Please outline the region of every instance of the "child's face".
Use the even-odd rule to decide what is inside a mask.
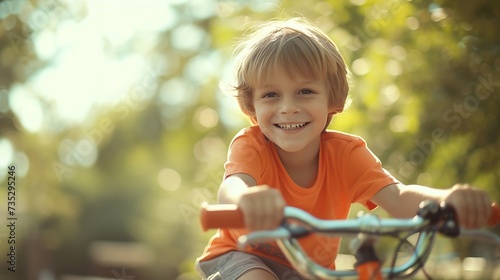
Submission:
[[[297,152],[314,145],[319,145],[320,134],[325,129],[329,112],[329,97],[325,81],[312,80],[299,75],[288,75],[286,70],[278,69],[282,71],[272,71],[271,74],[257,84],[253,93],[253,103],[255,111],[255,116],[262,131],[268,138],[280,148],[287,152]]]

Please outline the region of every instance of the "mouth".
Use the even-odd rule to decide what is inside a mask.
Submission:
[[[281,129],[289,131],[299,129],[310,123],[308,122],[305,122],[301,123],[291,123],[275,124],[273,125]]]

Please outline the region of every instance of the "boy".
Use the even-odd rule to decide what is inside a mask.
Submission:
[[[332,117],[343,111],[348,93],[348,71],[344,61],[334,43],[322,32],[308,23],[300,20],[268,23],[255,31],[236,49],[239,56],[236,68],[236,88],[240,108],[251,120],[254,126],[244,129],[237,134],[231,143],[225,168],[225,178],[221,184],[218,196],[219,202],[237,204],[243,213],[247,230],[258,230],[273,229],[280,225],[285,204],[300,208],[321,219],[347,219],[351,203],[362,203],[370,210],[379,206],[396,218],[410,218],[414,216],[421,201],[429,199],[447,202],[456,209],[462,227],[476,228],[484,225],[491,212],[491,202],[486,192],[464,185],[457,185],[449,189],[443,190],[414,185],[403,185],[384,169],[376,156],[367,148],[364,140],[356,136],[326,129]],[[196,267],[204,279],[303,279],[295,273],[274,243],[255,244],[246,252],[237,251],[237,238],[247,231],[233,229],[219,229],[197,262]],[[340,239],[310,236],[300,241],[303,248],[317,263],[333,269]]]

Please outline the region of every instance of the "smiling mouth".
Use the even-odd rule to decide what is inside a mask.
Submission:
[[[287,124],[275,124],[275,126],[284,130],[295,130],[303,127],[309,123],[307,122],[302,122],[304,123]]]

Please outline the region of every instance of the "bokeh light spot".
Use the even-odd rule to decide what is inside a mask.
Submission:
[[[226,152],[226,144],[218,137],[205,137],[196,143],[193,149],[193,152],[196,159],[202,162],[208,162],[225,158]]]
[[[37,132],[42,129],[44,121],[44,113],[40,103],[31,93],[21,86],[15,86],[11,92],[9,101],[11,108],[18,117],[23,127],[30,132]]]
[[[357,75],[362,76],[368,73],[370,69],[370,65],[367,59],[361,58],[356,60],[352,63],[352,71]]]
[[[391,59],[387,61],[386,66],[386,72],[393,76],[398,76],[402,74],[402,67],[401,62],[393,59]]]
[[[175,170],[170,168],[165,168],[160,171],[158,175],[158,182],[161,188],[168,191],[174,191],[178,189],[181,185],[182,181],[180,174]]]
[[[13,147],[11,143],[8,139],[3,138],[1,139],[0,140],[0,156],[1,154],[0,161],[0,167],[4,169],[11,163],[13,157],[14,151]]]
[[[417,18],[413,17],[408,17],[406,20],[406,24],[409,29],[411,30],[415,30],[419,29],[420,25],[420,23]]]
[[[385,105],[391,105],[397,101],[398,101],[400,97],[400,93],[399,88],[394,84],[392,84],[385,87],[381,90],[381,96],[380,94],[381,102]]]
[[[394,132],[403,132],[407,130],[409,123],[408,118],[402,115],[397,115],[393,117],[392,117],[389,124],[390,129]]]
[[[217,112],[213,109],[209,107],[203,106],[199,108],[198,108],[195,113],[195,121],[196,121],[204,128],[212,128],[216,126],[218,124],[219,120],[219,116]]]

